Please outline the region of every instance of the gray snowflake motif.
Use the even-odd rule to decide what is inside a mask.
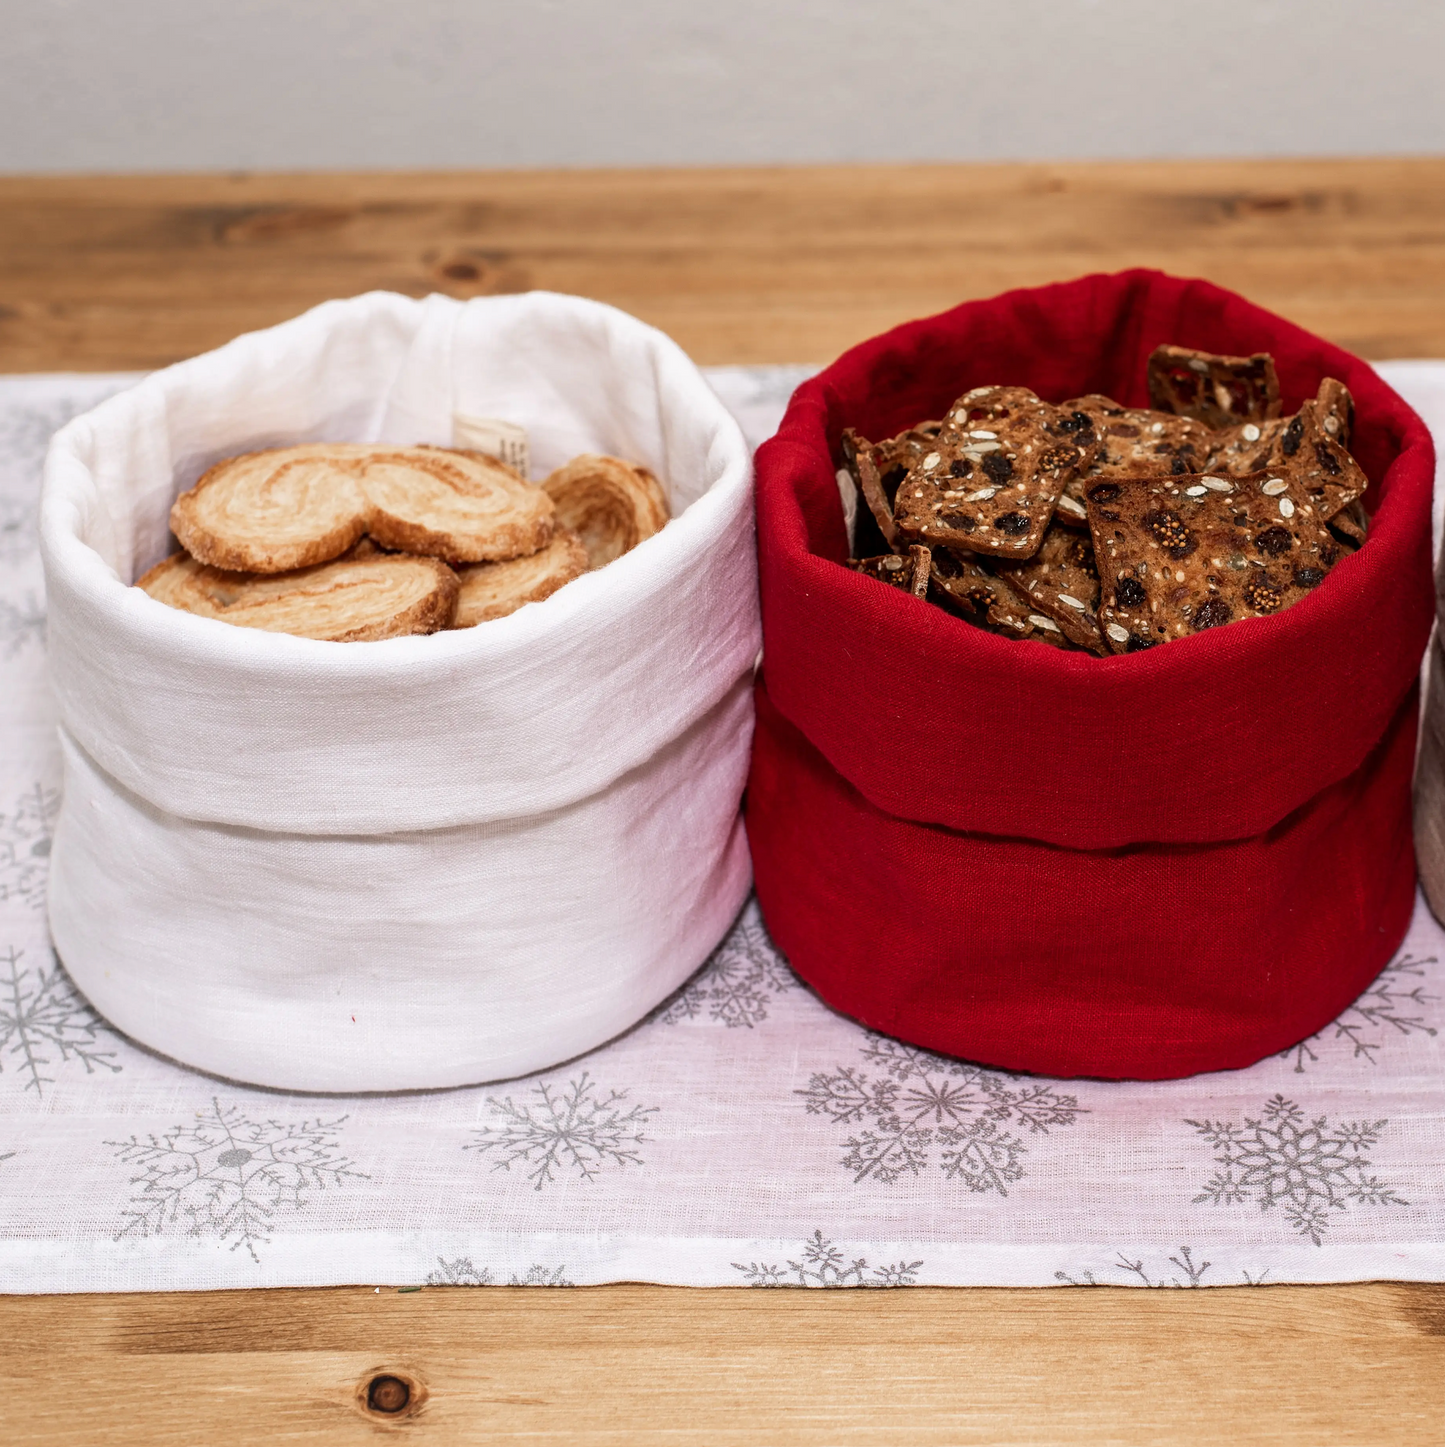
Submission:
[[[163,1134],[105,1142],[123,1162],[141,1168],[129,1183],[136,1188],[114,1239],[155,1236],[177,1225],[192,1237],[212,1236],[232,1242],[232,1252],[244,1246],[254,1261],[259,1262],[258,1245],[269,1243],[273,1221],[284,1211],[300,1211],[307,1203],[309,1193],[365,1177],[341,1151],[336,1136],[348,1117],[325,1120],[318,1118],[291,1125],[274,1119],[253,1120],[237,1106],[223,1106],[214,1098],[208,1111],[197,1112],[193,1125],[178,1125]]]
[[[1260,1118],[1245,1117],[1242,1127],[1231,1122],[1185,1121],[1213,1145],[1218,1169],[1193,1202],[1228,1206],[1255,1199],[1263,1212],[1282,1206],[1289,1224],[1320,1247],[1333,1211],[1345,1211],[1349,1200],[1374,1206],[1409,1204],[1370,1173],[1369,1149],[1376,1144],[1388,1120],[1340,1123],[1332,1127],[1324,1115],[1308,1120],[1300,1106],[1278,1094],[1266,1103]]]
[[[1177,1255],[1168,1257],[1168,1263],[1177,1269],[1175,1273],[1153,1278],[1145,1267],[1143,1258],[1133,1261],[1120,1252],[1114,1264],[1115,1270],[1136,1278],[1147,1288],[1197,1288],[1213,1264],[1207,1261],[1195,1262],[1191,1246],[1180,1246]],[[1054,1272],[1055,1279],[1064,1285],[1092,1287],[1116,1284],[1112,1282],[1098,1280],[1092,1271],[1087,1270],[1074,1277],[1062,1271]]]
[[[1437,956],[1418,959],[1407,953],[1388,964],[1371,986],[1333,1022],[1331,1026],[1281,1053],[1279,1058],[1294,1060],[1294,1073],[1305,1073],[1308,1065],[1316,1064],[1328,1030],[1330,1043],[1349,1040],[1354,1060],[1363,1057],[1373,1064],[1391,1030],[1403,1037],[1418,1033],[1434,1038],[1438,1029],[1427,1022],[1425,1011],[1440,1000],[1438,995],[1429,994],[1423,982],[1427,966],[1438,965]]]
[[[13,659],[28,645],[32,643],[43,649],[46,625],[46,611],[34,592],[29,592],[23,604],[18,605],[0,598],[0,656]]]
[[[16,405],[0,413],[0,489],[11,496],[29,498],[38,493],[45,455],[53,434],[73,418],[99,401],[99,396],[89,399],[73,396],[61,396],[45,403]],[[32,535],[29,526],[15,530],[23,533],[27,548]],[[7,533],[0,526],[0,546],[7,541]]]
[[[796,1093],[804,1097],[808,1114],[823,1114],[838,1124],[872,1124],[847,1138],[841,1164],[854,1173],[855,1184],[869,1179],[888,1185],[905,1175],[920,1175],[930,1164],[937,1148],[939,1166],[947,1178],[960,1180],[972,1191],[1008,1194],[1008,1184],[1023,1179],[1027,1145],[1006,1124],[1033,1135],[1047,1135],[1051,1129],[1073,1125],[1083,1110],[1075,1096],[1060,1092],[1046,1082],[1004,1075],[869,1032],[861,1054],[883,1072],[872,1076],[857,1067],[843,1066],[833,1073],[814,1073],[807,1088]]]
[[[53,957],[49,968],[21,966],[24,951],[9,947],[0,952],[0,1073],[8,1061],[25,1082],[23,1088],[43,1098],[45,1086],[54,1084],[54,1076],[44,1072],[73,1061],[82,1062],[88,1075],[102,1069],[118,1074],[123,1067],[115,1061],[115,1050],[100,1047],[112,1037],[111,1029],[80,994]]]
[[[924,1261],[902,1262],[870,1269],[866,1257],[851,1258],[816,1229],[812,1236],[803,1243],[800,1261],[789,1260],[785,1266],[758,1263],[731,1263],[734,1269],[742,1273],[748,1285],[754,1287],[835,1288],[854,1287],[877,1288],[915,1285],[918,1272],[922,1269]]]
[[[728,936],[694,977],[655,1015],[660,1024],[674,1025],[697,1018],[705,1012],[710,1020],[731,1028],[752,1028],[766,1020],[773,997],[796,987],[800,982],[769,939],[755,900],[750,901]]]
[[[487,1105],[502,1117],[496,1124],[476,1129],[474,1140],[462,1149],[495,1154],[494,1169],[510,1170],[514,1164],[529,1164],[526,1177],[538,1192],[570,1170],[584,1180],[593,1180],[604,1168],[644,1164],[637,1148],[648,1140],[641,1128],[659,1107],[623,1106],[628,1092],[613,1090],[603,1096],[587,1071],[561,1089],[545,1081],[534,1086],[535,1103],[518,1105],[510,1096],[502,1099],[488,1098]]]
[[[451,1261],[438,1256],[438,1268],[426,1275],[425,1284],[431,1286],[486,1286],[503,1284],[489,1267],[477,1268],[469,1257],[459,1257]],[[576,1284],[566,1278],[565,1266],[549,1267],[539,1264],[532,1264],[522,1274],[512,1273],[504,1284],[511,1286],[535,1286],[570,1287]]]
[[[12,562],[29,555],[35,547],[35,504],[31,502],[0,494],[0,562]]]
[[[37,783],[22,795],[11,812],[0,815],[0,902],[18,900],[37,910],[43,906],[52,844],[52,833],[60,802],[60,791]]]
[[[1168,1256],[1166,1266],[1156,1275],[1151,1275],[1142,1257],[1132,1261],[1123,1253],[1119,1252],[1111,1269],[1120,1274],[1114,1279],[1099,1279],[1092,1270],[1083,1270],[1076,1277],[1060,1270],[1054,1273],[1054,1279],[1064,1285],[1080,1287],[1098,1287],[1130,1284],[1130,1276],[1147,1288],[1197,1288],[1207,1284],[1202,1280],[1212,1266],[1211,1262],[1194,1260],[1192,1247],[1180,1246],[1177,1255]],[[1267,1284],[1269,1268],[1256,1275],[1243,1269],[1239,1285],[1260,1286]],[[1217,1281],[1211,1285],[1224,1284]]]

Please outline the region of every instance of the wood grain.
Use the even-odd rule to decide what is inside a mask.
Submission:
[[[462,296],[544,287],[606,299],[664,328],[701,362],[826,361],[850,344],[902,320],[1007,288],[1140,264],[1211,277],[1369,357],[1445,355],[1445,159],[1198,163],[797,168],[654,171],[0,179],[0,370],[145,368],[170,362],[333,297],[378,288]]]
[[[0,1362],[7,1376],[7,1444],[361,1443],[396,1435],[447,1444],[847,1444],[851,1447],[948,1444],[1161,1443],[1438,1445],[1445,1366],[1445,1287],[1371,1286],[1188,1290],[700,1291],[674,1288],[343,1290],[0,1299]],[[366,1384],[383,1373],[411,1386],[410,1406],[392,1418],[366,1409]]]
[[[1189,1290],[752,1292],[652,1288],[371,1290],[0,1298],[0,1362],[8,1378],[3,1438],[8,1443],[364,1443],[397,1434],[448,1443],[748,1444],[1439,1443],[1445,1362],[1445,1287],[1381,1285]],[[703,362],[821,361],[894,322],[1006,288],[1143,263],[1216,279],[1369,357],[1445,355],[1445,160],[414,175],[0,179],[0,371],[129,369],[162,365],[335,296],[376,288],[466,296],[541,286],[599,296],[662,326]],[[367,1385],[382,1374],[408,1384],[409,1405],[394,1417],[367,1410]]]

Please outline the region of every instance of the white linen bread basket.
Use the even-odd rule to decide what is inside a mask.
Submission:
[[[77,985],[113,1025],[154,1050],[221,1076],[272,1087],[343,1093],[450,1086],[534,1072],[596,1046],[639,1020],[704,961],[744,901],[751,875],[739,810],[752,731],[751,675],[760,644],[749,453],[739,429],[681,349],[655,330],[603,304],[547,293],[461,301],[376,294],[333,303],[156,374],[64,427],[48,455],[40,525],[65,776],[50,877],[49,913],[56,949]],[[170,549],[170,503],[218,458],[312,439],[451,444],[455,414],[509,419],[529,429],[534,477],[587,450],[647,465],[669,490],[673,521],[618,561],[507,617],[472,629],[368,643],[333,644],[246,629],[172,610],[129,584]]]

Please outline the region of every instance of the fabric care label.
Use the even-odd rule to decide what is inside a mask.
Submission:
[[[524,478],[530,478],[530,462],[527,430],[521,425],[501,419],[477,417],[458,412],[453,414],[453,446],[478,451],[499,460],[516,471]]]

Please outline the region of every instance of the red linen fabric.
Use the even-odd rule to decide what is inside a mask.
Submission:
[[[1408,800],[1416,721],[1415,683],[1432,616],[1429,522],[1434,453],[1424,424],[1365,363],[1213,285],[1136,271],[1008,294],[907,325],[855,348],[796,392],[779,432],[757,455],[758,512],[765,657],[747,817],[762,910],[781,948],[827,1001],[890,1034],[989,1064],[1055,1074],[1158,1078],[1246,1064],[1317,1029],[1367,986],[1406,929],[1415,883]],[[1163,340],[1225,353],[1273,352],[1288,412],[1331,374],[1349,385],[1358,404],[1354,451],[1370,477],[1371,538],[1312,596],[1281,614],[1196,634],[1141,654],[1101,659],[1005,640],[841,567],[847,547],[834,473],[844,425],[876,439],[943,411],[965,389],[990,382],[1027,385],[1050,401],[1098,390],[1146,406],[1145,359]]]

